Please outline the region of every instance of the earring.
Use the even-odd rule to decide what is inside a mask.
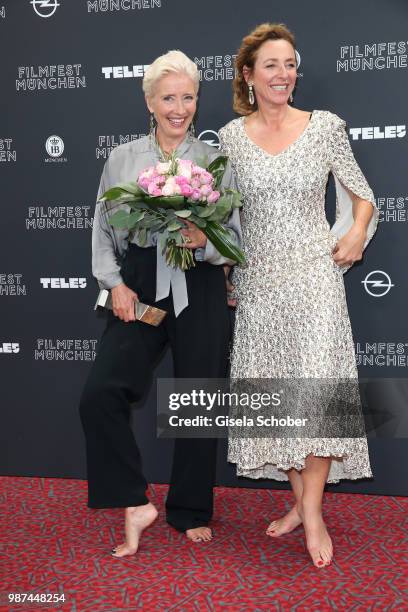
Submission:
[[[254,105],[255,101],[255,99],[253,91],[253,83],[249,81],[248,86],[249,91],[248,95],[248,99],[249,103],[251,106]]]
[[[292,103],[293,103],[293,97],[292,92],[289,97],[289,102]]]
[[[195,136],[195,128],[194,123],[192,120],[189,127],[189,134],[191,138],[194,138]]]
[[[155,135],[155,130],[156,124],[155,120],[154,115],[152,112],[150,115],[150,135],[154,137]]]

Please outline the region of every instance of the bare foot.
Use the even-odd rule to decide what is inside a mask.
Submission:
[[[333,555],[333,545],[325,524],[321,515],[316,514],[308,517],[306,512],[303,520],[305,532],[307,548],[315,567],[321,568],[330,565]]]
[[[135,507],[129,507],[125,509],[125,528],[126,542],[113,549],[112,556],[119,558],[137,553],[140,537],[142,533],[158,516],[158,512],[151,502],[147,504]]]
[[[280,519],[273,521],[269,526],[266,531],[266,535],[273,537],[277,537],[291,532],[302,523],[302,519],[299,513],[297,506],[295,505],[285,516]]]
[[[186,535],[188,539],[194,542],[207,541],[212,540],[212,530],[208,527],[197,527],[199,528],[194,528],[186,530]]]

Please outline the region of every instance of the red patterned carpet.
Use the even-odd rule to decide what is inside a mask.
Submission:
[[[263,534],[269,519],[280,516],[290,505],[290,492],[282,491],[216,488],[215,537],[211,543],[192,543],[166,525],[163,514],[163,502],[167,488],[164,484],[151,486],[151,499],[161,510],[159,519],[145,534],[138,555],[123,561],[109,556],[111,545],[122,541],[122,510],[90,510],[86,508],[86,482],[76,480],[28,478],[0,478],[7,520],[2,520],[3,575],[1,611],[62,610],[67,612],[132,610],[165,611],[326,611],[408,610],[407,498],[386,497],[329,493],[325,497],[326,519],[335,544],[335,562],[328,568],[319,570],[312,566],[304,547],[301,529],[274,541]],[[3,597],[10,591],[29,593],[65,593],[65,604],[8,605]]]

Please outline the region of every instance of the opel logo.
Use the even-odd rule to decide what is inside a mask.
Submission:
[[[394,285],[391,281],[390,276],[386,273],[380,270],[376,270],[369,273],[362,282],[366,290],[371,296],[376,297],[381,297],[387,294]]]
[[[219,138],[217,132],[212,130],[205,130],[198,135],[198,139],[201,140],[211,146],[218,149],[220,148]]]
[[[57,0],[30,0],[34,10],[37,15],[43,18],[48,18],[52,16],[55,12],[58,6],[60,6]]]

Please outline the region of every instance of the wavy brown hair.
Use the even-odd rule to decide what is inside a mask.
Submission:
[[[241,115],[248,115],[258,109],[256,99],[254,105],[249,105],[248,96],[249,89],[243,74],[243,69],[245,65],[252,70],[256,60],[258,51],[262,44],[269,40],[285,40],[291,44],[295,50],[295,38],[293,33],[287,28],[285,24],[269,23],[263,23],[257,27],[246,36],[243,39],[237,55],[235,63],[236,69],[236,75],[233,82],[233,108],[235,112]]]

